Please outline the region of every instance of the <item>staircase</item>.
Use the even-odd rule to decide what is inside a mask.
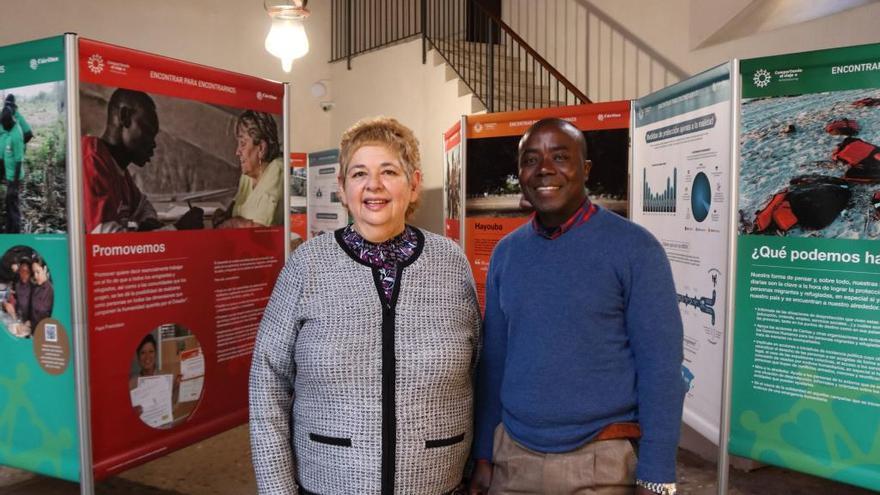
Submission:
[[[422,0],[421,5],[424,12],[423,49],[435,48],[473,92],[488,112],[507,111],[589,103],[590,99],[561,74],[501,19],[487,10],[479,0]]]
[[[419,37],[423,40],[423,64],[427,61],[428,52],[432,50],[435,63],[446,63],[448,77],[457,77],[474,99],[474,111],[496,112],[591,103],[585,88],[594,88],[603,97],[620,94],[620,98],[634,98],[642,94],[627,94],[626,86],[633,86],[633,76],[637,93],[644,85],[640,81],[639,67],[647,65],[644,75],[649,78],[648,89],[654,89],[655,70],[663,75],[664,85],[685,77],[684,73],[585,0],[531,0],[523,2],[504,1],[505,17],[516,24],[529,19],[534,8],[560,12],[559,5],[566,4],[564,12],[574,11],[577,17],[543,15],[544,26],[522,31],[534,39],[534,32],[552,33],[554,44],[548,55],[556,64],[550,62],[502,19],[488,11],[479,0],[331,0],[332,22],[332,62],[345,60],[351,70],[352,59],[358,55]],[[603,83],[606,79],[622,88],[609,88]],[[579,18],[586,18],[582,31],[577,30]],[[602,74],[603,85],[590,84]],[[623,54],[621,62],[613,63],[618,52]],[[604,33],[608,33],[610,42],[603,43]],[[635,53],[635,58],[627,61],[627,53]],[[557,24],[564,25],[564,36],[558,28]],[[549,48],[537,40],[532,40],[534,44]],[[612,70],[616,67],[622,68],[619,75]],[[628,67],[635,64],[634,76]],[[575,29],[568,32],[572,20]]]
[[[487,111],[510,111],[531,108],[554,107],[577,103],[561,101],[553,96],[560,94],[552,91],[545,73],[539,72],[538,67],[528,67],[520,55],[508,53],[492,53],[493,75],[489,75],[488,44],[458,40],[436,40],[432,45],[435,58],[446,64],[448,74],[461,80],[463,85],[474,94],[474,112]],[[490,83],[493,87],[490,97],[488,88]],[[491,108],[488,100],[491,97]],[[485,95],[482,99],[478,95]]]

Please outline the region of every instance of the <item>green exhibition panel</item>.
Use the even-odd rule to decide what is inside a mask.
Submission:
[[[872,489],[880,489],[880,243],[880,221],[875,198],[880,186],[880,45],[867,45],[744,60],[739,64],[742,87],[740,143],[739,206],[730,453]]]
[[[65,49],[63,36],[0,47],[0,95],[16,122],[12,128],[0,127],[0,155],[4,160],[2,193],[4,200],[0,223],[4,227],[0,236],[0,328],[0,464],[74,481],[78,480],[80,471],[73,354],[75,336],[71,330],[69,250],[67,227],[67,189]],[[9,207],[17,201],[19,212]]]

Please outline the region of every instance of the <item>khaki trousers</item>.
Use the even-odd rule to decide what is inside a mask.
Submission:
[[[532,451],[515,442],[500,424],[494,433],[493,475],[489,495],[539,494],[554,495],[632,495],[634,491],[636,460],[636,453],[630,439],[617,439],[591,442],[574,451],[557,454]]]

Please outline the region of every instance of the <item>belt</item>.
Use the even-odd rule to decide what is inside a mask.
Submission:
[[[615,439],[637,439],[641,437],[641,431],[638,423],[630,422],[622,422],[618,423],[613,423],[603,428],[591,441],[601,441]]]

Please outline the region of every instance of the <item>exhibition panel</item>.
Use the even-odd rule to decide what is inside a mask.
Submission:
[[[67,35],[0,48],[0,86],[5,102],[0,118],[5,181],[4,233],[0,237],[0,289],[2,293],[0,383],[0,463],[82,483],[83,492],[92,492],[91,477],[104,478],[247,421],[247,383],[254,338],[286,250],[288,205],[285,121],[286,85]]]
[[[466,124],[467,117],[463,116],[461,121],[452,126],[443,136],[444,144],[444,162],[444,235],[454,240],[460,245],[462,224],[461,220],[464,192],[464,184],[462,180],[463,172],[463,158],[465,143],[462,139],[462,129]]]
[[[99,479],[242,423],[247,420],[247,387],[250,358],[259,322],[283,260],[287,235],[284,231],[287,194],[283,187],[287,165],[282,148],[284,85],[81,38],[79,46],[85,251],[87,272],[92,440],[95,476]]]
[[[727,315],[726,298],[728,287],[727,262],[729,251],[730,176],[732,169],[730,161],[732,104],[730,90],[730,65],[724,64],[633,102],[633,126],[631,191],[635,191],[630,200],[632,220],[648,229],[663,245],[671,265],[684,327],[682,374],[687,387],[683,421],[713,443],[718,444],[722,397],[722,363]]]
[[[344,227],[348,224],[348,211],[342,203],[339,191],[338,177],[340,172],[339,149],[331,149],[308,154],[308,228],[309,239],[326,232],[331,232]]]
[[[0,48],[0,92],[3,98],[3,113],[0,117],[0,156],[5,166],[3,172],[4,187],[3,232],[0,236],[0,297],[2,304],[0,320],[0,426],[0,463],[73,481],[79,480],[80,470],[74,368],[74,334],[72,324],[66,174],[71,162],[66,152],[67,122],[67,97],[65,77],[65,39],[59,36]]]
[[[307,177],[308,155],[304,153],[295,152],[290,154],[290,183],[289,192],[290,209],[289,213],[290,219],[290,229],[291,243],[297,245],[307,239]]]
[[[739,209],[733,375],[730,451],[737,455],[873,489],[880,489],[880,436],[880,283],[880,254],[875,243],[880,231],[876,206],[880,181],[880,88],[879,44],[792,54],[740,61],[742,88],[739,181]]]

